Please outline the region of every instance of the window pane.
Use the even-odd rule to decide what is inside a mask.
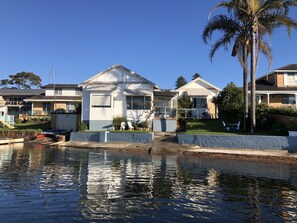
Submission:
[[[111,96],[109,95],[92,95],[92,107],[111,107]]]
[[[150,109],[151,107],[151,97],[145,97],[145,109]]]
[[[132,97],[131,96],[127,96],[126,98],[127,104],[127,109],[133,109],[132,102]]]
[[[74,111],[75,109],[75,103],[73,102],[66,102],[66,110],[69,111]]]
[[[133,109],[144,109],[144,97],[142,96],[137,96],[133,97]]]

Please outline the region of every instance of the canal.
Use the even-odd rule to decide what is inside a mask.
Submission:
[[[22,144],[0,146],[0,222],[297,222],[297,165],[288,165],[243,161],[203,158],[187,156],[167,155],[140,155],[90,149],[78,149],[72,148],[60,149],[50,148],[42,145]]]

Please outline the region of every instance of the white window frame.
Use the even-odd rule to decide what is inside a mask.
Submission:
[[[94,94],[92,94],[91,97],[91,107],[94,108],[110,108],[112,103],[111,100],[111,95]]]

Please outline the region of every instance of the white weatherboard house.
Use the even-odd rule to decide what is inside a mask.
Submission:
[[[213,97],[217,96],[221,90],[221,89],[204,80],[200,77],[198,77],[185,85],[175,90],[179,93],[179,97],[180,96],[184,94],[189,96],[190,97],[193,104],[191,111],[191,114],[192,118],[217,118],[217,109],[212,101]]]
[[[107,130],[112,128],[112,121],[114,117],[125,117],[129,120],[135,120],[144,121],[147,117],[149,108],[148,107],[154,96],[154,89],[160,89],[155,84],[137,74],[121,65],[117,64],[94,76],[80,84],[83,90],[82,115],[82,121],[88,124],[91,131],[98,130]]]

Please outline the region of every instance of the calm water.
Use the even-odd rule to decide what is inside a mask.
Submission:
[[[297,166],[211,159],[193,157],[134,155],[104,151],[69,149],[53,149],[42,146],[16,144],[12,146],[0,146],[0,222],[297,222]]]

